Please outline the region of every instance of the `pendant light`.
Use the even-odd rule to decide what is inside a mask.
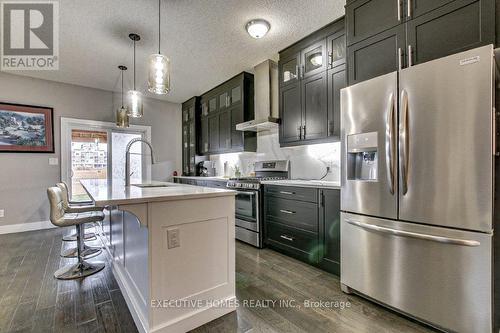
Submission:
[[[129,37],[133,42],[134,49],[133,64],[133,90],[128,91],[127,96],[128,94],[128,101],[127,116],[134,118],[139,118],[143,116],[143,111],[142,94],[138,91],[136,89],[136,42],[140,40],[140,36],[134,33],[130,33]]]
[[[160,51],[161,43],[161,0],[158,0],[158,54],[152,54],[149,58],[149,64],[148,87],[149,92],[157,94],[167,94],[170,90],[170,61],[168,57],[161,54],[161,49]]]
[[[121,72],[121,107],[117,110],[116,117],[116,123],[117,127],[124,128],[130,127],[129,126],[129,117],[127,114],[127,109],[124,105],[124,71],[128,70],[127,69],[127,68],[128,67],[122,65],[118,66]]]

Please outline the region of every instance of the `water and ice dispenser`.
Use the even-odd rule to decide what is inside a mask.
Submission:
[[[370,132],[368,133],[364,133],[349,135],[347,137],[347,179],[350,180],[373,181],[377,181],[378,177],[378,145],[377,132]]]

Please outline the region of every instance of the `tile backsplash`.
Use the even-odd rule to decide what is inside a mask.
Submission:
[[[278,129],[269,131],[259,132],[257,139],[257,153],[251,153],[247,152],[241,153],[223,154],[210,156],[210,160],[214,162],[216,167],[218,176],[224,176],[224,163],[227,162],[230,167],[226,176],[234,176],[234,170],[235,166],[239,168],[242,175],[249,175],[253,171],[253,165],[255,161],[284,159],[290,160],[290,178],[295,179],[319,179],[326,174],[327,166],[330,166],[331,172],[322,180],[331,181],[340,181],[340,142],[293,147],[281,148],[279,144]]]

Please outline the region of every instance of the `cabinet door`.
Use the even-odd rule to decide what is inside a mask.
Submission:
[[[190,175],[194,175],[196,171],[195,161],[196,149],[196,137],[195,122],[194,120],[189,123],[189,163],[188,161],[189,167],[189,173]]]
[[[236,124],[243,122],[243,108],[240,104],[240,106],[234,107],[231,110],[231,149],[236,149],[243,148],[244,142],[243,143],[244,136],[244,132],[236,130]]]
[[[300,54],[300,53],[296,53],[288,56],[280,56],[279,64],[279,68],[280,86],[285,86],[291,84],[295,84],[299,79]]]
[[[229,94],[224,85],[221,90],[218,94],[218,110],[221,111],[226,109],[229,105]]]
[[[208,133],[209,147],[208,151],[213,153],[214,152],[218,152],[219,150],[219,117],[218,115],[208,116]]]
[[[200,144],[199,148],[200,150],[200,154],[207,154],[209,150],[209,133],[208,118],[202,118],[201,121],[201,127]]]
[[[182,121],[183,123],[187,123],[189,120],[189,109],[188,107],[184,107],[182,110]]]
[[[328,126],[327,125],[327,114],[328,110],[327,101],[327,72],[322,72],[301,81],[301,93],[303,118],[302,139],[305,140],[313,140],[326,138]]]
[[[328,63],[328,69],[333,68],[337,66],[345,64],[346,60],[346,45],[345,32],[346,31],[342,30],[332,35],[327,38]]]
[[[212,114],[216,112],[217,112],[217,104],[218,95],[216,95],[208,98],[208,114]]]
[[[185,175],[189,175],[189,128],[187,124],[182,125],[182,154],[183,174]]]
[[[386,30],[394,27],[401,23],[402,17],[402,1],[392,0],[359,0],[346,5],[346,23],[347,45],[351,45],[373,36]]]
[[[403,24],[396,27],[369,39],[348,47],[348,83],[350,85],[398,70],[399,65],[404,59],[405,41],[405,28]],[[401,52],[401,58],[399,55],[399,49]],[[405,64],[401,63],[401,67]]]
[[[411,65],[421,63],[495,42],[494,19],[494,2],[490,0],[479,0],[475,1],[465,0],[457,0],[451,3],[408,22],[407,31],[407,35],[408,53],[410,56]]]
[[[234,84],[229,86],[228,91],[228,103],[229,107],[231,107],[242,104],[242,94],[243,96],[242,89],[241,80],[237,80]]]
[[[340,138],[340,116],[341,112],[340,107],[340,90],[346,86],[346,69],[344,64],[343,66],[339,66],[329,70],[327,74],[328,78],[328,90],[327,88],[328,96],[328,137],[333,137]]]
[[[280,116],[281,120],[280,133],[280,143],[288,143],[302,140],[301,139],[302,114],[301,110],[300,85],[298,81],[294,84],[289,85],[280,88]]]
[[[301,71],[300,75],[302,79],[315,75],[326,70],[328,62],[326,42],[326,39],[321,39],[323,40],[318,41],[304,49],[301,53]]]
[[[421,15],[436,9],[455,0],[408,0],[404,10],[404,15],[406,16],[410,13],[409,18],[413,19]]]
[[[320,256],[320,266],[326,270],[337,275],[340,275],[340,190],[331,190],[322,190],[321,193],[323,213],[320,219],[320,248],[322,249],[322,253]]]
[[[219,114],[219,149],[220,151],[229,150],[231,146],[231,112],[229,111],[224,111]]]

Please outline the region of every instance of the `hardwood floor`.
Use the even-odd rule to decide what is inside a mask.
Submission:
[[[237,241],[236,254],[236,267],[237,297],[240,303],[238,310],[192,331],[192,333],[213,332],[398,332],[434,332],[429,328],[418,324],[359,297],[341,293],[337,277],[270,250],[259,250]],[[59,254],[62,246],[74,246],[74,243],[61,242],[63,231],[58,229],[0,235],[0,332],[138,332],[108,264],[103,271],[82,280],[61,281],[53,278],[53,272],[59,267],[76,259],[60,259]],[[321,306],[307,307],[303,305],[313,301],[323,301],[336,302],[344,307],[329,307]],[[107,260],[103,254],[93,260]],[[262,301],[260,305],[250,302]]]

